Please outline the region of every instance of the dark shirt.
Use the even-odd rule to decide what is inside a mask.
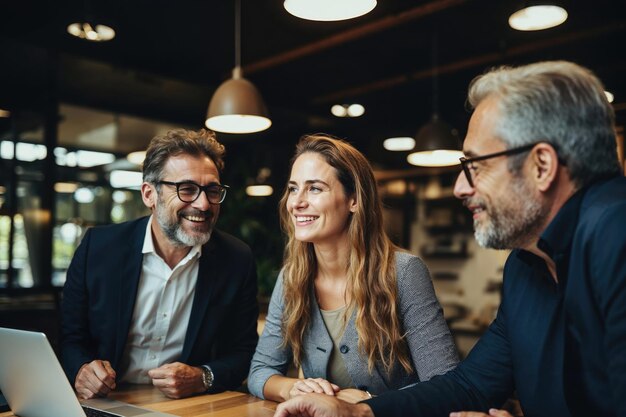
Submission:
[[[497,317],[469,355],[455,370],[411,388],[387,393],[367,401],[376,416],[448,416],[448,412],[467,410],[486,412],[490,407],[500,407],[513,392],[517,392],[525,416],[626,416],[626,178],[620,177],[598,182],[579,191],[567,201],[541,236],[537,246],[554,260],[557,269],[558,285],[551,277],[543,260],[527,251],[516,250],[511,253],[505,266],[502,300]]]

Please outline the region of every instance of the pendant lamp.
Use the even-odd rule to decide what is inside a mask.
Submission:
[[[257,88],[249,81],[242,77],[240,61],[241,50],[240,32],[241,10],[241,0],[236,0],[235,27],[235,55],[236,65],[232,74],[232,78],[221,84],[215,92],[209,104],[205,124],[210,129],[218,132],[238,134],[258,132],[265,130],[271,126],[267,108]]]
[[[429,122],[420,128],[415,137],[415,146],[411,154],[407,155],[407,160],[411,165],[431,167],[456,165],[460,163],[459,158],[464,155],[459,149],[460,141],[454,129],[446,123],[440,119],[439,115],[435,112]]]
[[[345,20],[358,17],[368,13],[375,8],[377,4],[377,0],[284,0],[284,8],[291,14],[297,17],[304,19],[318,21],[334,21]]]
[[[438,82],[437,59],[437,38],[433,35],[433,45],[432,49],[433,65],[433,114],[430,121],[419,129],[415,137],[415,145],[412,152],[407,156],[407,160],[411,165],[431,167],[456,165],[460,163],[459,158],[464,155],[460,150],[460,141],[455,129],[451,128],[448,124],[441,120],[438,113]]]
[[[566,10],[554,1],[550,0],[526,0],[517,11],[510,15],[508,22],[510,26],[514,29],[522,31],[532,31],[548,29],[559,25],[565,22],[568,18],[568,14]]]

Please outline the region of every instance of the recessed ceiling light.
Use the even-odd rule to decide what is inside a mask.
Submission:
[[[269,185],[252,185],[246,187],[246,194],[249,196],[260,196],[262,197],[269,196],[273,194],[273,188]]]
[[[347,109],[345,106],[336,104],[331,107],[331,112],[334,116],[339,117],[346,117],[347,115]]]
[[[614,96],[611,92],[607,91],[604,91],[604,93],[609,103],[612,103],[614,100]]]
[[[115,30],[108,26],[100,24],[92,25],[89,23],[85,22],[83,23],[73,23],[67,26],[67,32],[76,37],[90,41],[99,42],[112,40],[115,36]]]
[[[521,9],[512,14],[509,18],[509,25],[514,29],[522,31],[531,31],[547,29],[560,25],[567,20],[568,14],[564,8],[553,5],[537,5]]]
[[[363,115],[365,111],[365,109],[363,105],[359,104],[352,104],[348,106],[347,113],[349,117],[359,117]]]
[[[410,164],[418,166],[434,167],[443,166],[451,166],[460,164],[459,158],[463,156],[462,151],[444,150],[435,150],[433,151],[425,151],[412,153],[407,156],[407,160]]]
[[[392,151],[407,151],[413,149],[415,145],[415,139],[411,137],[394,137],[386,139],[383,143],[383,147],[387,150]]]
[[[363,105],[356,103],[352,104],[336,104],[331,107],[331,112],[334,116],[339,117],[359,117],[363,115],[365,111],[365,109]]]

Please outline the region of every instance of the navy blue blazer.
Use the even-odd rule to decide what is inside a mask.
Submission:
[[[75,253],[67,274],[62,303],[62,328],[61,343],[63,367],[72,385],[81,366],[95,359],[109,360],[115,370],[119,366],[125,346],[135,304],[143,257],[142,250],[148,219],[144,217],[130,222],[89,229]],[[180,362],[194,366],[209,365],[214,373],[214,392],[239,387],[246,376],[258,338],[257,331],[258,310],[256,266],[249,247],[239,240],[215,229],[209,242],[203,246],[193,304]]]

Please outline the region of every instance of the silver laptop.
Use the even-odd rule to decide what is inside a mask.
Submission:
[[[0,327],[0,389],[5,397],[13,413],[21,417],[85,417],[86,415],[62,369],[60,364],[45,335],[41,333],[10,329]],[[125,403],[104,398],[81,401],[85,407],[124,417],[174,417],[173,415],[157,412]]]

